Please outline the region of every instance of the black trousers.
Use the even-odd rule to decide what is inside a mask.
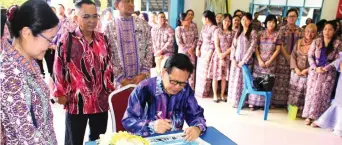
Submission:
[[[89,126],[90,130],[89,139],[90,141],[94,141],[98,139],[100,134],[104,134],[106,132],[107,126],[108,115],[108,111],[105,112],[96,114],[72,114],[66,113],[66,128],[65,141],[65,145],[83,145],[84,135],[85,133],[88,120],[89,120]]]
[[[53,67],[55,54],[55,50],[48,49],[45,54],[44,58],[46,62],[48,70],[48,72],[52,77],[53,73]],[[41,60],[36,60],[40,68],[42,75],[46,76],[45,75],[45,73],[43,67],[43,61]]]

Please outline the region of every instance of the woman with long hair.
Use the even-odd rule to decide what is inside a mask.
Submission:
[[[191,23],[191,21],[185,18],[187,17],[186,13],[181,13],[177,25],[175,32],[176,41],[178,46],[178,53],[182,53],[187,55],[190,59],[192,63],[195,67],[196,63],[196,61],[195,48],[197,44],[198,38],[198,34],[197,29],[195,29],[192,27],[190,27]],[[195,88],[195,72],[194,70],[190,78],[189,79],[189,83],[192,89],[194,90]]]
[[[228,102],[224,95],[228,78],[230,62],[229,59],[231,50],[231,46],[235,33],[232,29],[232,16],[229,14],[224,14],[223,16],[222,29],[217,29],[214,34],[215,44],[215,50],[209,66],[209,78],[212,79],[213,97],[214,102],[218,102],[219,101],[218,96],[218,81],[221,81],[221,96],[220,101]]]
[[[308,54],[310,68],[307,85],[307,91],[305,99],[305,103],[302,117],[306,118],[305,122],[308,126],[315,120],[319,118],[329,106],[334,85],[336,78],[336,70],[333,62],[339,58],[339,47],[342,47],[340,40],[336,38],[335,34],[337,27],[336,22],[332,21],[328,21],[325,25],[323,31],[323,35],[313,41]],[[312,125],[315,126],[315,124]]]
[[[289,97],[288,104],[291,105],[297,106],[298,108],[297,116],[301,117],[303,111],[305,100],[307,85],[307,79],[309,70],[308,53],[310,47],[314,39],[316,38],[317,34],[317,29],[316,25],[311,23],[311,24],[306,25],[304,34],[304,38],[298,40],[292,52],[291,57],[290,66],[291,70],[291,74],[289,92]]]
[[[198,57],[197,61],[198,61],[196,70],[197,74],[196,76],[195,95],[198,97],[209,97],[210,95],[211,82],[209,78],[207,78],[209,72],[208,70],[211,58],[213,53],[215,49],[214,42],[214,33],[217,28],[216,24],[217,25],[214,12],[207,10],[208,11],[204,11],[202,18],[203,26],[197,45],[196,52],[196,56]]]
[[[253,19],[251,14],[250,13],[246,13],[246,14],[242,16],[241,25],[239,28],[239,30],[235,35],[231,49],[230,59],[231,61],[231,65],[229,78],[228,97],[228,101],[232,104],[234,108],[236,108],[243,90],[243,85],[242,66],[245,65],[252,66],[253,62],[252,56],[257,46],[257,32],[254,30],[252,30],[251,20]]]
[[[296,21],[298,17],[298,13],[296,9],[290,9],[287,13],[287,24],[281,27],[279,31],[279,36],[278,36],[281,41],[281,45],[282,45],[280,54],[277,58],[276,73],[276,78],[275,83],[273,88],[272,101],[272,106],[284,107],[287,106],[289,85],[290,79],[291,70],[290,69],[290,54],[291,54],[295,44],[299,38],[300,39],[302,37],[303,33],[302,29],[300,27],[296,26]]]
[[[275,75],[276,61],[276,57],[277,59],[279,52],[280,54],[280,41],[278,38],[277,24],[277,20],[275,15],[268,15],[265,20],[264,24],[266,27],[266,29],[260,32],[260,35],[258,39],[258,46],[256,49],[256,57],[254,61],[254,64],[253,77],[258,77],[265,74],[270,74]],[[248,102],[249,106],[252,111],[257,107],[263,107],[265,101],[263,96],[255,95],[250,94],[252,95],[249,95]]]
[[[56,15],[46,2],[30,0],[26,2],[13,12],[9,18],[11,31],[15,39],[11,47],[4,49],[0,63],[0,74],[3,74],[0,78],[0,94],[2,116],[0,120],[3,132],[0,133],[4,136],[4,140],[0,140],[5,144],[23,144],[46,145],[57,145],[56,135],[54,131],[52,110],[49,101],[50,93],[47,85],[44,80],[40,75],[39,67],[35,60],[36,59],[42,60],[47,49],[57,32],[57,26],[59,21]]]

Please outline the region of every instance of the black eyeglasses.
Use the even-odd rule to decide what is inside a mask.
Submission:
[[[46,40],[50,43],[53,43],[52,40],[48,39],[47,37],[40,33],[38,35],[45,39]]]
[[[171,80],[169,73],[168,76],[170,84],[175,85],[180,84],[178,85],[184,87],[186,85],[187,81],[185,82],[180,82],[176,80]]]
[[[95,20],[99,19],[101,17],[97,14],[92,15],[86,14],[81,17],[85,20],[89,20],[91,18]]]

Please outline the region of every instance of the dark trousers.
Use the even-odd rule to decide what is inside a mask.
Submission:
[[[48,70],[48,72],[52,77],[53,71],[53,69],[55,50],[48,49],[45,54],[44,58],[46,62]],[[36,60],[40,68],[41,72],[41,74],[45,76],[45,73],[43,67],[43,60]]]
[[[105,112],[96,114],[72,114],[66,113],[66,128],[65,141],[65,145],[83,145],[84,135],[85,133],[88,120],[89,120],[89,126],[90,130],[89,139],[90,141],[94,141],[98,139],[100,134],[104,134],[106,132],[107,126],[108,115],[108,111]]]

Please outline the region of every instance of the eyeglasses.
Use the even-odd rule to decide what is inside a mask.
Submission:
[[[53,43],[52,40],[48,39],[47,37],[40,33],[38,35],[45,39],[46,40],[50,43]]]
[[[179,86],[184,87],[185,86],[187,82],[181,82],[174,80],[171,79],[169,73],[168,76],[170,84],[175,85],[179,84]]]
[[[86,14],[82,16],[83,19],[87,21],[91,18],[95,20],[99,19],[100,16],[97,14],[92,15]]]

